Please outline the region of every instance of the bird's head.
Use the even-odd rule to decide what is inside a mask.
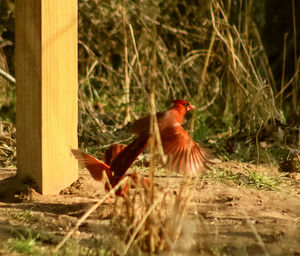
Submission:
[[[172,101],[173,104],[174,102],[174,106],[181,107],[181,106],[185,108],[186,112],[188,112],[195,109],[196,108],[187,101],[183,100],[176,100],[178,99]]]

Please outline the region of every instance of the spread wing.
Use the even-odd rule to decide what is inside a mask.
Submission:
[[[132,125],[132,131],[137,134],[143,134],[141,135],[149,134],[150,124],[150,116],[145,116],[147,117],[144,117],[135,121],[134,122]],[[157,120],[161,120],[165,113],[166,112],[160,112],[156,113]]]
[[[167,157],[166,167],[189,176],[194,176],[200,173],[205,172],[206,169],[209,169],[208,164],[214,164],[209,160],[211,157],[208,150],[202,147],[197,143],[193,141],[189,135],[178,122],[178,125],[166,127],[165,129],[161,131],[161,137],[164,153]]]
[[[75,157],[79,162],[80,164],[88,169],[91,175],[95,180],[99,181],[103,179],[103,172],[104,170],[109,178],[111,175],[110,167],[108,165],[94,157],[83,152],[79,150],[73,149],[71,149],[72,152]]]
[[[144,135],[138,137],[131,143],[122,150],[114,159],[111,164],[110,169],[114,174],[114,175],[119,177],[123,177],[128,169],[139,155],[145,148],[147,145],[148,139],[148,135]]]
[[[104,156],[104,161],[107,165],[111,165],[111,164],[115,158],[121,151],[127,147],[126,145],[122,144],[113,144],[105,151]]]

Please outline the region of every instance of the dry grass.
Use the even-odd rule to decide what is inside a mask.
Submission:
[[[131,139],[125,127],[127,123],[149,112],[150,94],[151,88],[155,84],[156,109],[161,110],[166,108],[170,99],[183,98],[190,100],[197,108],[193,116],[190,127],[197,139],[206,139],[210,136],[230,136],[238,133],[247,135],[256,134],[258,129],[270,119],[284,120],[285,104],[291,102],[296,113],[297,89],[299,85],[298,72],[297,39],[293,36],[295,70],[295,74],[288,82],[285,73],[286,58],[283,62],[282,80],[278,86],[273,75],[256,25],[253,19],[255,12],[253,1],[220,1],[214,0],[183,3],[179,0],[150,3],[146,1],[117,1],[79,0],[79,51],[80,111],[79,134],[82,147],[95,147],[91,151],[100,151],[112,142],[126,142]],[[11,85],[4,88],[5,94],[0,97],[1,106],[9,104],[3,100],[7,98],[14,103],[15,97],[7,94]],[[11,21],[14,4],[10,1],[2,22]],[[0,58],[0,67],[4,70],[8,70],[5,58]],[[295,5],[293,1],[293,14],[294,34],[296,33]],[[0,46],[6,46],[13,43],[2,40]],[[11,29],[11,25],[7,25],[7,29]],[[13,107],[9,106],[13,112]]]
[[[117,212],[113,220],[113,224],[119,231],[119,235],[124,239],[123,254],[131,253],[140,251],[157,253],[165,250],[174,251],[183,244],[179,242],[182,237],[185,227],[188,220],[187,216],[193,194],[194,183],[190,180],[183,180],[178,191],[173,190],[167,187],[161,188],[155,185],[153,200],[152,199],[152,192],[148,190],[139,189],[131,191],[132,193],[127,196],[122,204],[118,204]],[[192,242],[194,238],[190,237],[190,241],[186,240],[186,243]]]
[[[229,131],[227,136],[238,133],[255,134],[261,125],[271,119],[283,120],[277,107],[274,93],[276,86],[257,28],[249,13],[246,20],[240,19],[237,24],[230,21],[239,4],[234,2],[227,6],[221,1],[210,0],[188,6],[184,4],[164,2],[159,5],[141,1],[137,4],[130,1],[112,2],[80,1],[80,28],[85,29],[85,33],[80,33],[79,55],[80,59],[80,105],[81,121],[79,130],[81,141],[90,145],[105,145],[112,141],[121,140],[129,137],[128,132],[118,132],[129,121],[147,113],[150,100],[150,92],[153,85],[155,86],[156,109],[160,110],[165,109],[164,103],[174,98],[184,98],[190,100],[198,109],[194,114],[192,129],[197,137],[206,128],[208,135]],[[241,9],[239,15],[243,16],[246,10]],[[203,117],[206,121],[203,128]]]
[[[10,122],[0,121],[0,166],[3,167],[15,166],[16,164],[16,149],[15,128]]]

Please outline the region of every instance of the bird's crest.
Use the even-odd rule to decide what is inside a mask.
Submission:
[[[184,104],[182,105],[187,104],[191,104],[187,101],[178,99],[174,99],[176,100],[172,100],[172,103],[177,104]]]

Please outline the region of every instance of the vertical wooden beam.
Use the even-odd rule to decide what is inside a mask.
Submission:
[[[20,175],[33,177],[42,194],[56,194],[76,180],[78,173],[77,161],[71,156],[70,148],[77,148],[77,94],[78,90],[77,75],[77,0],[17,0],[16,5],[16,61],[17,101],[17,167]]]

